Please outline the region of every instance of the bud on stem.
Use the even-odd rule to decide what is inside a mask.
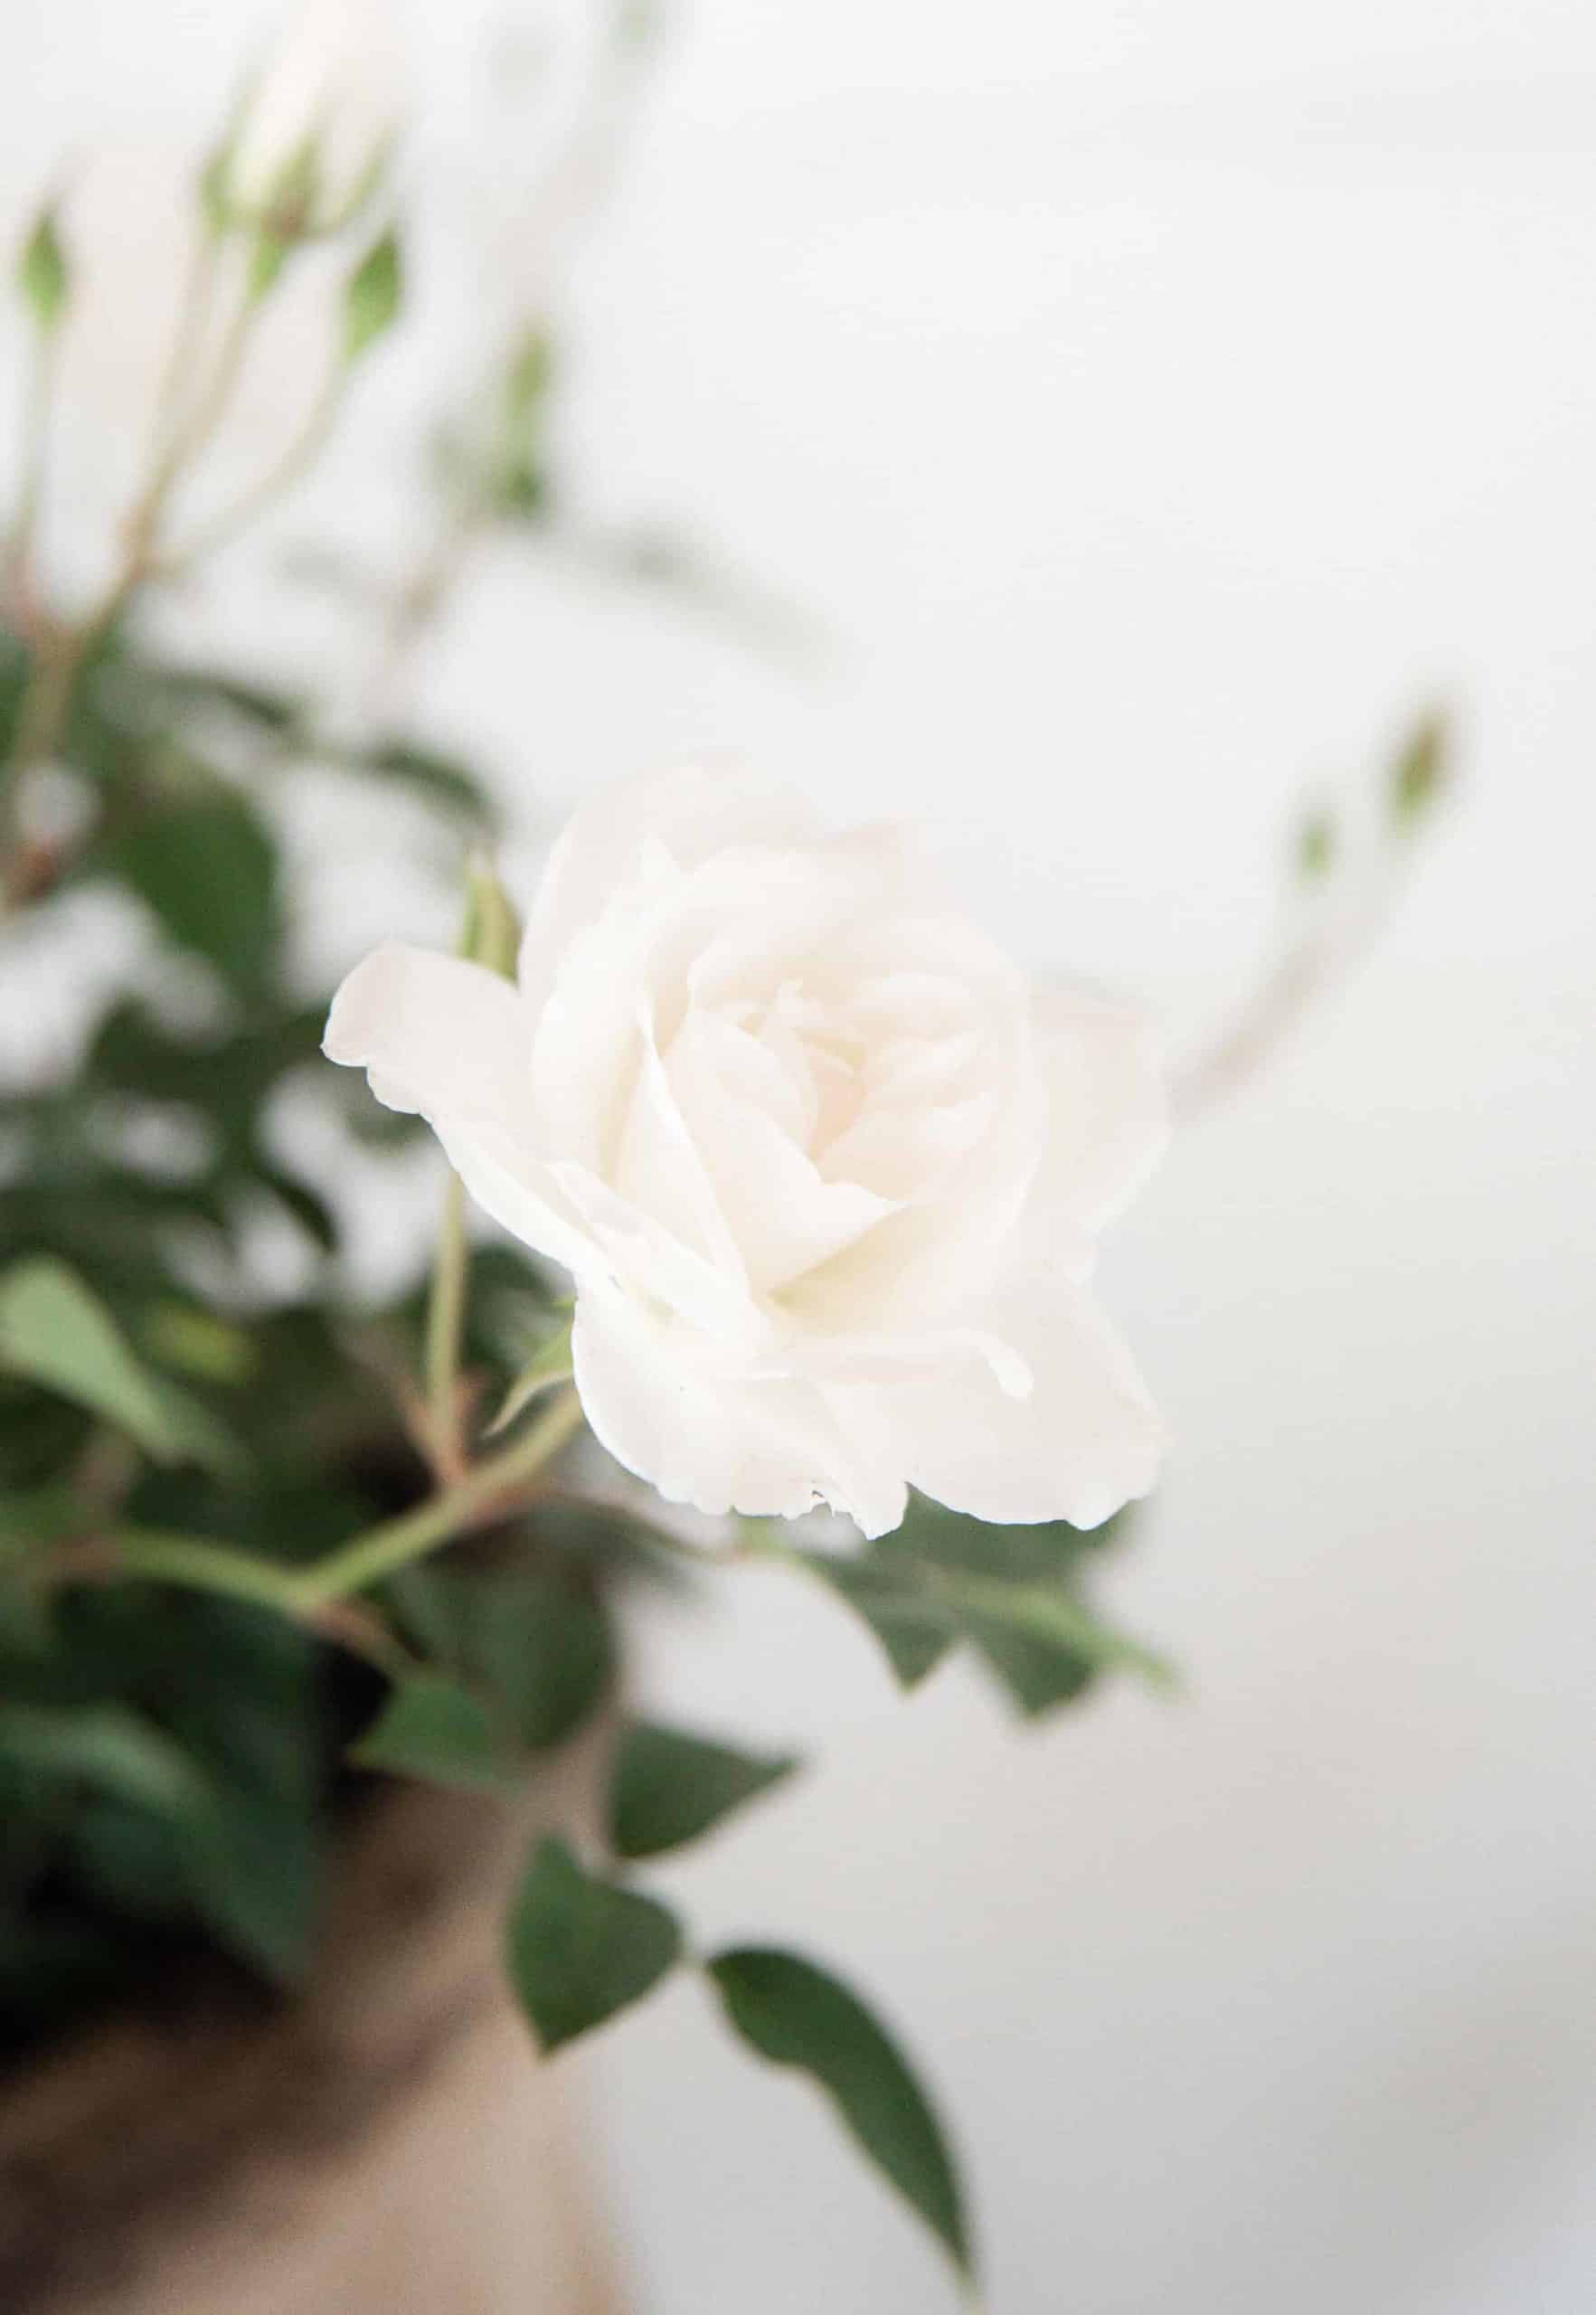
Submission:
[[[42,208],[21,250],[16,268],[17,287],[37,328],[44,335],[52,334],[62,319],[70,298],[71,280],[69,266],[56,222],[53,203]]]

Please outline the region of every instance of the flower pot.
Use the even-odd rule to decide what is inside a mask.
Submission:
[[[268,2005],[217,1985],[170,1995],[157,2013],[117,2018],[0,2085],[0,2306],[12,2315],[607,2315],[618,2305],[576,2154],[562,2074],[541,2062],[502,1978],[498,1951],[505,1893],[530,1833],[581,1820],[592,1782],[593,1745],[584,1742],[543,1775],[515,1809],[416,1788],[385,1793],[357,1823],[348,1845],[312,1983],[293,2002]]]

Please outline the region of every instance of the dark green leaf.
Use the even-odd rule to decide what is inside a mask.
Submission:
[[[192,1897],[223,1942],[267,1977],[289,1986],[301,1981],[310,1962],[321,1867],[320,1828],[314,1809],[261,1789],[239,1786],[221,1794],[210,1836],[197,1849],[189,1866]]]
[[[249,1964],[284,1984],[297,1982],[310,1961],[321,1876],[322,1739],[317,1719],[316,1653],[305,1636],[273,1611],[227,1601],[184,1596],[164,1602],[158,1626],[165,1715],[181,1743],[203,1765],[216,1798],[205,1837],[190,1842],[186,1865],[190,1898],[217,1935]]]
[[[203,1820],[212,1803],[212,1787],[191,1758],[173,1738],[126,1709],[113,1705],[79,1710],[7,1702],[0,1706],[0,1755],[31,1771],[70,1784],[77,1783],[116,1795],[157,1813],[193,1823]]]
[[[304,712],[298,699],[240,677],[199,668],[164,666],[148,672],[151,687],[164,699],[181,705],[222,709],[272,737],[279,737],[292,730]]]
[[[393,741],[377,747],[354,759],[354,766],[412,789],[422,801],[448,810],[480,828],[492,827],[495,813],[476,777],[458,762],[433,751],[405,742]]]
[[[873,1558],[886,1565],[908,1559],[924,1565],[1021,1582],[1037,1582],[1070,1574],[1118,1529],[1119,1521],[1111,1520],[1097,1530],[1082,1531],[1062,1520],[1017,1526],[995,1525],[950,1509],[921,1495],[912,1494],[902,1524],[873,1545]]]
[[[511,1982],[543,2050],[552,2051],[599,2025],[650,1990],[681,1957],[681,1930],[674,1915],[659,1903],[586,1873],[565,1841],[548,1836],[539,1846],[515,1897],[507,1929],[506,1959]]]
[[[105,865],[146,902],[173,942],[206,959],[233,987],[249,997],[259,993],[269,979],[280,931],[277,846],[259,816],[241,796],[221,792],[183,801],[142,816],[106,853]]]
[[[377,1717],[348,1755],[356,1765],[468,1790],[502,1792],[515,1786],[516,1775],[481,1703],[468,1690],[440,1676],[422,1673],[396,1685]]]
[[[803,1564],[830,1585],[864,1619],[882,1647],[901,1686],[914,1687],[940,1662],[959,1636],[957,1624],[946,1603],[927,1596],[911,1570],[893,1567],[874,1557],[819,1552],[803,1554]]]
[[[1116,1668],[1138,1672],[1155,1686],[1168,1687],[1173,1676],[1165,1659],[1100,1621],[1061,1585],[1044,1583],[1023,1583],[947,1572],[940,1573],[937,1587],[959,1614],[967,1630],[971,1624],[1012,1634],[1100,1668]]]
[[[66,1265],[45,1256],[18,1264],[0,1276],[0,1363],[76,1401],[129,1433],[159,1461],[196,1460],[225,1473],[237,1469],[238,1450],[220,1423],[174,1384],[143,1368],[99,1302]]]
[[[832,2098],[859,2144],[939,2236],[961,2271],[969,2272],[972,2260],[959,2179],[936,2115],[897,2048],[853,1994],[817,1966],[789,1952],[769,1948],[741,1948],[721,1952],[706,1965],[733,2027],[763,2058],[807,2072]]]
[[[1044,1640],[997,1619],[967,1612],[963,1623],[967,1637],[1000,1679],[1020,1712],[1027,1717],[1037,1717],[1081,1696],[1097,1677],[1101,1665],[1091,1657]]]
[[[798,1764],[792,1756],[751,1755],[711,1740],[639,1720],[625,1728],[612,1763],[609,1797],[609,1842],[619,1856],[631,1860],[654,1856],[696,1838],[729,1813],[787,1776]]]
[[[568,1739],[601,1703],[613,1673],[613,1647],[607,1619],[598,1602],[561,1575],[527,1570],[430,1570],[422,1571],[423,1582],[396,1592],[396,1602],[420,1640],[498,1710],[520,1743],[534,1751],[551,1748]]]
[[[335,1252],[338,1237],[337,1222],[328,1203],[310,1184],[280,1167],[259,1162],[253,1169],[253,1177],[285,1210],[321,1253]]]

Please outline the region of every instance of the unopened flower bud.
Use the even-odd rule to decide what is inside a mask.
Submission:
[[[246,224],[286,242],[338,231],[356,215],[382,176],[396,134],[400,109],[397,39],[391,7],[382,0],[303,0],[246,92],[228,141],[207,179],[207,206],[222,225]]]

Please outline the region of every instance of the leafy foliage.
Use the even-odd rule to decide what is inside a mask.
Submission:
[[[1085,1598],[1086,1579],[1112,1540],[1125,1531],[1124,1513],[1098,1530],[1082,1531],[1062,1521],[1019,1526],[990,1526],[916,1495],[901,1527],[855,1554],[809,1550],[755,1527],[755,1539],[781,1556],[793,1558],[839,1594],[870,1627],[902,1686],[917,1686],[960,1641],[973,1647],[1025,1716],[1036,1716],[1081,1696],[1105,1670],[1131,1670],[1156,1685],[1167,1685],[1169,1670],[1157,1656],[1097,1618]]]
[[[447,1669],[382,1703],[379,1676],[264,1608],[151,1583],[65,1583],[74,1571],[111,1572],[110,1529],[175,1531],[292,1568],[413,1500],[425,1483],[384,1369],[409,1354],[419,1296],[408,1289],[382,1313],[346,1312],[327,1256],[343,1235],[335,1183],[303,1179],[284,1165],[270,1123],[279,1091],[317,1062],[326,997],[296,987],[269,796],[305,727],[299,702],[245,678],[154,661],[115,628],[93,650],[72,693],[58,755],[83,805],[66,832],[31,842],[18,893],[37,921],[90,886],[122,891],[146,916],[154,959],[182,959],[190,978],[156,969],[109,997],[70,1065],[0,1086],[0,1806],[6,1826],[6,1871],[0,1882],[0,2046],[17,2047],[205,1946],[270,1981],[293,1982],[309,1961],[335,1818],[373,1772],[437,1773],[447,1750]],[[585,1558],[553,1574],[494,1574],[495,1613],[505,1617],[492,1677],[515,1689],[503,1752],[559,1739],[604,1693],[611,1645]],[[546,1319],[547,1290],[519,1257],[484,1249],[467,1355],[502,1391]],[[370,778],[405,780],[459,820],[488,815],[466,771],[393,750]],[[252,1244],[268,1206],[300,1237],[309,1285],[288,1300],[257,1274]],[[26,645],[0,627],[0,743],[11,744],[33,671]],[[464,1573],[450,1579],[451,1649],[486,1658],[493,1614],[473,1615]],[[354,1080],[316,1067],[317,1086],[348,1125],[373,1108]],[[496,1710],[491,1696],[455,1712],[451,1779],[467,1781],[467,1715]],[[513,1668],[516,1636],[538,1623],[542,1650]],[[370,1767],[354,1774],[344,1753],[364,1726]]]

